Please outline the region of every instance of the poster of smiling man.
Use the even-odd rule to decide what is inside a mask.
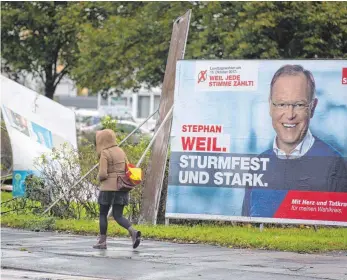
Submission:
[[[347,226],[347,60],[207,60],[205,61],[179,61],[177,65],[174,113],[171,136],[171,151],[168,196],[166,210],[166,219],[198,219],[254,222],[323,224]]]

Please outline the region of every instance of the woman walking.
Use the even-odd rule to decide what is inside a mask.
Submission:
[[[116,145],[116,135],[114,131],[110,129],[104,129],[106,130],[97,131],[96,136],[96,150],[99,157],[99,168],[98,179],[100,180],[101,184],[98,200],[100,207],[99,223],[100,233],[100,237],[97,243],[92,247],[96,249],[107,249],[106,239],[108,222],[107,218],[110,207],[112,206],[112,215],[116,222],[124,228],[127,229],[132,239],[133,248],[137,248],[140,244],[141,232],[134,229],[131,224],[123,215],[123,210],[125,205],[128,205],[129,201],[129,191],[119,191],[117,187],[117,176],[125,174],[126,155],[122,149]]]

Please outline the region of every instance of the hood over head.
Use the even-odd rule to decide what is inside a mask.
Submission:
[[[96,134],[96,150],[98,155],[100,156],[102,150],[108,148],[112,147],[112,146],[116,145],[116,135],[114,131],[110,129],[103,129],[105,130],[97,131]]]

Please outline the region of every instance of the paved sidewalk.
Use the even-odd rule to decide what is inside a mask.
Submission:
[[[87,280],[99,280],[103,278],[95,278],[85,277],[75,276],[71,276],[60,274],[55,274],[43,272],[37,272],[24,270],[6,269],[2,269],[1,272],[1,280],[21,280],[26,279],[26,280],[30,279],[41,280],[82,280],[80,279]]]
[[[85,277],[104,279],[144,280],[179,279],[208,279],[267,280],[271,279],[280,280],[294,279],[298,280],[329,279],[340,280],[347,279],[347,252],[320,255],[316,254],[303,254],[258,250],[230,249],[216,246],[193,244],[181,244],[144,240],[136,250],[132,250],[130,238],[109,238],[107,250],[96,250],[91,247],[96,241],[96,236],[80,236],[47,232],[34,232],[3,228],[1,228],[1,253],[2,279],[23,279],[20,275],[26,275],[28,279],[89,279]],[[65,275],[76,276],[69,278]]]

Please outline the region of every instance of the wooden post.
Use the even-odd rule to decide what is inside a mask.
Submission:
[[[142,201],[139,223],[156,224],[157,215],[165,170],[168,150],[168,144],[170,136],[171,126],[171,120],[170,118],[162,128],[154,143],[148,166],[144,187]],[[176,70],[176,62],[184,57],[185,48],[188,34],[191,10],[188,10],[185,14],[174,22],[168,57],[163,84],[159,110],[159,117],[155,127],[158,128],[173,105],[174,97],[175,80]]]
[[[264,224],[262,222],[259,226],[260,233],[261,232],[262,232],[264,228]]]

